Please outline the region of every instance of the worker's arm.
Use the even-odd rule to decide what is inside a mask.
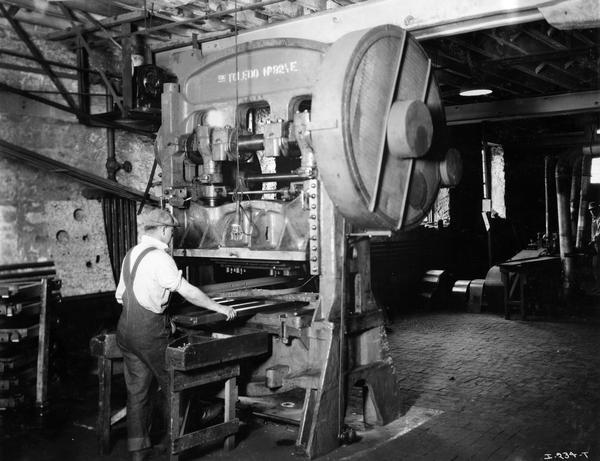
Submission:
[[[212,310],[224,314],[227,318],[227,320],[231,320],[236,317],[237,313],[232,307],[221,305],[214,301],[210,298],[198,288],[192,285],[183,278],[182,278],[179,286],[176,291],[188,301],[194,305]]]
[[[122,270],[119,282],[115,293],[115,297],[117,301],[119,304],[123,304],[123,300],[122,299],[125,289],[125,285],[123,279]]]

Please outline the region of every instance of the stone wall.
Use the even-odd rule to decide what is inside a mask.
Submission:
[[[85,186],[58,173],[38,169],[0,154],[0,264],[7,264],[53,260],[63,284],[62,296],[82,295],[114,290],[115,285],[111,272],[100,200],[86,199],[82,193]],[[73,115],[10,93],[0,92],[0,139],[4,140],[102,177],[106,177],[107,134],[105,129],[92,128],[79,124]],[[144,190],[154,158],[152,141],[148,138],[117,131],[115,135],[116,155],[119,161],[129,160],[134,168],[130,174],[120,171],[117,175],[118,182],[138,190]],[[56,91],[52,81],[42,74],[4,69],[0,69],[0,81],[21,89],[33,91]],[[28,31],[46,58],[70,64],[75,62],[74,53],[64,48],[60,43],[50,42],[43,39],[48,30],[23,24],[24,28]],[[0,20],[0,47],[28,54],[28,50],[12,31],[5,20]],[[93,56],[94,65],[116,71],[120,64],[112,54]],[[93,112],[105,111],[105,98],[96,96],[92,98]],[[3,57],[2,62],[36,68],[35,62]],[[61,78],[68,91],[77,92],[76,79]],[[105,94],[103,86],[92,85],[91,93]],[[62,103],[61,95],[40,94]]]

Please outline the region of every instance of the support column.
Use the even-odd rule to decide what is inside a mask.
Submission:
[[[586,243],[590,241],[590,216],[588,208],[589,202],[589,196],[591,180],[591,163],[592,159],[591,155],[583,155],[581,162],[581,186],[579,200],[579,204],[576,239],[576,248],[583,248]]]
[[[77,36],[77,66],[79,69],[77,73],[78,79],[78,99],[79,111],[87,115],[90,115],[90,81],[88,69],[89,69],[89,57],[86,49],[81,42],[81,38]]]
[[[132,39],[130,35],[123,37],[122,42],[122,99],[123,111],[122,118],[128,118],[128,111],[132,108],[133,94],[132,71],[132,61],[131,57],[132,51]],[[124,23],[121,27],[121,32],[124,34],[131,34],[132,28],[131,23]]]

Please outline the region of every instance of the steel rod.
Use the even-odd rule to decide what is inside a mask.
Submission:
[[[292,174],[266,173],[267,174],[253,175],[248,175],[244,178],[246,182],[270,182],[275,181],[280,182],[306,180],[311,178],[303,175]]]
[[[238,192],[229,192],[226,194],[231,195],[237,195],[239,194],[243,196],[244,195],[261,195],[273,193],[282,193],[288,191],[288,189],[274,189],[272,190],[248,191]]]
[[[240,135],[237,140],[238,151],[252,151],[252,152],[264,149],[264,134],[256,134],[254,135]]]
[[[42,69],[14,64],[4,63],[0,63],[0,68],[22,72],[33,73],[38,74],[47,75],[45,71]],[[71,74],[60,72],[56,72],[55,75],[60,78],[73,80],[77,79],[77,74]],[[62,94],[61,92],[57,91],[56,94]],[[72,92],[68,92],[68,94],[72,94]]]
[[[139,191],[122,185],[56,160],[52,159],[40,154],[9,143],[0,139],[0,153],[15,159],[55,173],[59,173],[70,177],[87,185],[121,197],[129,198],[135,200],[142,200],[143,194]]]

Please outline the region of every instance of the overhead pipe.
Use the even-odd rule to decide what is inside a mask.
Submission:
[[[570,205],[570,211],[571,233],[572,237],[576,235],[578,227],[578,221],[581,186],[581,173],[582,157],[580,156],[573,161],[571,182]]]
[[[107,151],[107,159],[105,165],[108,179],[116,182],[117,180],[116,174],[121,169],[128,173],[132,172],[132,165],[129,161],[119,162],[116,157],[115,142],[115,129],[111,127],[106,127]],[[108,112],[112,111],[113,107],[113,97],[107,93],[106,98],[106,107]]]
[[[569,193],[571,174],[571,169],[569,163],[568,158],[562,157],[557,161],[555,169],[555,175],[557,199],[557,210],[559,237],[559,242],[560,256],[563,263],[563,268],[564,272],[563,283],[564,294],[568,299],[572,291],[574,284],[574,262],[573,253],[574,251],[569,214]]]
[[[551,193],[550,189],[551,179],[551,156],[544,156],[544,172],[545,176],[544,180],[545,190],[545,230],[546,240],[550,241],[551,230],[550,229],[550,201]]]
[[[590,229],[590,217],[588,209],[591,180],[591,169],[592,155],[584,155],[581,162],[580,178],[581,182],[580,193],[578,222],[576,238],[576,248],[582,248],[590,239],[586,235]]]
[[[111,180],[116,181],[116,174],[119,169],[119,165],[116,159],[115,146],[115,130],[112,128],[106,128],[107,150],[107,160],[106,162],[107,178]],[[108,113],[113,109],[113,98],[107,94],[106,101],[106,107]]]

